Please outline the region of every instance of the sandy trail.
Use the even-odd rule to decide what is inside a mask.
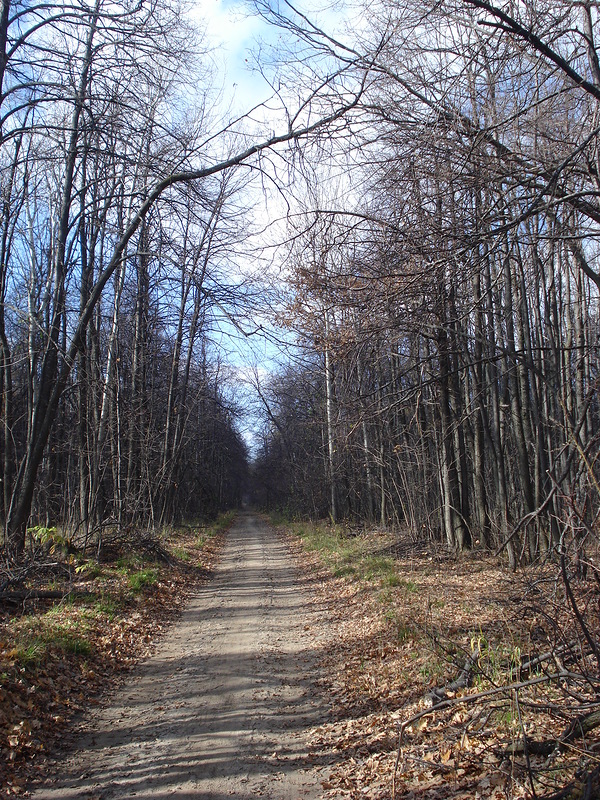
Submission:
[[[308,754],[308,730],[323,720],[323,708],[313,691],[318,661],[318,643],[314,641],[313,614],[307,602],[309,595],[297,573],[286,548],[273,532],[250,515],[242,515],[231,530],[213,580],[192,597],[179,623],[161,640],[158,651],[131,675],[126,685],[78,737],[77,751],[60,766],[60,779],[33,794],[35,800],[133,798],[295,798],[321,798],[321,771]]]

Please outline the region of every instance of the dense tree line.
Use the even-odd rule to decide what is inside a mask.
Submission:
[[[1,492],[0,511],[12,553],[22,551],[27,525],[62,526],[81,540],[98,537],[103,525],[155,524],[186,515],[209,513],[238,501],[246,455],[233,410],[225,400],[223,375],[209,343],[216,294],[226,292],[227,253],[235,250],[240,216],[234,198],[244,187],[227,169],[199,186],[176,186],[162,205],[149,207],[115,259],[115,253],[150,188],[167,175],[185,168],[206,132],[210,93],[188,102],[193,81],[206,76],[196,35],[173,4],[59,2],[41,5],[4,1],[0,23],[0,142],[2,206],[0,297]]]
[[[147,524],[236,502],[246,451],[225,398],[225,373],[209,338],[219,316],[231,317],[248,289],[232,265],[237,245],[249,232],[248,220],[242,221],[244,181],[254,165],[243,176],[232,169],[281,143],[301,138],[324,122],[322,117],[309,120],[311,97],[283,134],[256,141],[217,118],[212,102],[214,76],[203,66],[201,42],[178,6],[168,3],[60,2],[37,5],[25,0],[3,0],[0,17],[0,142],[2,213],[0,248],[0,367],[2,488],[0,506],[9,556],[20,556],[29,524],[61,524],[88,537],[108,522]],[[320,109],[331,122],[342,112],[330,103]]]
[[[322,191],[294,221],[289,255],[291,310],[304,355],[296,371],[273,379],[263,392],[269,409],[257,471],[277,476],[261,499],[301,513],[405,524],[462,550],[476,542],[506,547],[511,562],[534,557],[558,543],[567,531],[580,543],[596,527],[598,511],[598,317],[599,127],[600,70],[596,45],[597,9],[592,3],[535,2],[498,6],[477,0],[393,5],[386,1],[369,8],[369,26],[356,47],[311,29],[304,37],[335,60],[370,61],[370,81],[346,144],[351,186],[343,185],[343,201]]]
[[[303,356],[260,391],[267,421],[255,473],[262,476],[261,501],[305,513],[407,524],[461,549],[477,541],[507,547],[511,562],[546,551],[569,529],[581,540],[597,525],[597,391],[599,127],[600,65],[595,40],[598,13],[594,3],[536,2],[498,6],[481,0],[371,5],[348,34],[331,36],[286,4],[257,7],[289,36],[278,41],[274,90],[282,131],[250,136],[240,124],[216,123],[200,40],[173,4],[2,1],[0,17],[0,157],[2,213],[0,236],[0,511],[9,555],[20,556],[28,524],[63,525],[89,540],[107,524],[155,524],[237,501],[246,455],[226,386],[226,369],[211,336],[252,317],[251,286],[238,272],[235,256],[250,229],[248,181],[255,173],[281,192],[290,211],[288,323],[298,334]],[[285,54],[283,41],[297,43]]]
[[[11,560],[22,557],[28,525],[61,526],[86,541],[100,537],[105,525],[155,525],[188,514],[211,511],[239,501],[247,458],[226,378],[230,372],[218,344],[231,330],[241,329],[252,311],[252,281],[241,272],[236,257],[252,231],[252,199],[246,187],[255,176],[273,183],[305,139],[335,130],[361,94],[361,77],[344,86],[340,72],[323,78],[306,66],[305,79],[290,98],[275,92],[269,111],[231,120],[220,104],[218,79],[205,56],[202,36],[183,5],[163,2],[60,0],[39,5],[26,0],[2,0],[0,15],[0,190],[2,206],[0,237],[0,509],[6,553]],[[281,131],[273,130],[273,120],[282,120]]]

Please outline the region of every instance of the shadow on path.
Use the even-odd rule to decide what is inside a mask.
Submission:
[[[34,793],[34,800],[121,798],[257,798],[321,798],[323,771],[331,756],[309,754],[309,730],[324,721],[324,709],[315,691],[321,645],[313,640],[307,589],[297,575],[288,552],[272,530],[249,515],[242,515],[230,532],[213,580],[192,597],[181,619],[159,644],[159,650],[129,677],[128,683],[82,732],[75,751],[59,765],[59,779]]]

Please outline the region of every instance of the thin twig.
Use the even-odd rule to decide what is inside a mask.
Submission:
[[[489,689],[475,694],[452,698],[445,700],[419,712],[403,722],[399,723],[399,732],[398,749],[392,776],[392,800],[396,800],[396,777],[401,756],[403,736],[404,732],[408,726],[416,722],[422,718],[438,711],[462,704],[472,704],[498,694],[506,693],[544,683],[567,678],[578,679],[579,675],[565,671],[537,677],[529,680]]]
[[[515,706],[517,713],[520,728],[522,735],[526,763],[528,776],[530,782],[532,795],[535,800],[537,800],[537,794],[535,788],[533,774],[531,766],[530,754],[528,744],[528,739],[525,730],[521,713],[518,690],[516,688],[514,691]]]

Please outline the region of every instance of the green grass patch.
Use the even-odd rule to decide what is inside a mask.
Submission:
[[[172,550],[173,555],[179,560],[183,562],[187,563],[191,561],[191,556],[188,551],[181,547],[174,547]]]
[[[26,644],[20,644],[16,646],[13,652],[15,663],[22,667],[27,668],[39,665],[44,658],[47,652],[47,646],[43,640],[37,638]]]
[[[390,557],[368,555],[362,560],[361,567],[362,576],[367,580],[371,581],[378,580],[393,580],[397,578],[394,561]]]
[[[236,518],[237,514],[235,511],[229,511],[220,514],[212,524],[201,529],[196,539],[195,546],[198,549],[202,549],[208,540],[225,531],[232,525]]]
[[[132,591],[136,594],[140,593],[144,590],[156,584],[158,580],[158,569],[147,568],[131,573],[128,577],[129,585]]]
[[[324,524],[292,523],[287,526],[290,532],[302,540],[304,548],[308,551],[318,553],[321,558],[334,572],[338,570],[338,574],[354,574],[357,570],[359,562],[364,550],[362,540],[358,537],[350,539],[344,536],[343,529],[339,526],[332,526]]]
[[[111,621],[114,620],[123,609],[123,601],[110,594],[106,593],[101,595],[94,603],[94,609],[97,614],[105,616]]]
[[[334,576],[339,577],[356,576],[357,572],[356,568],[351,564],[344,563],[332,569]]]
[[[228,529],[233,523],[237,515],[235,511],[230,511],[219,514],[215,521],[212,526],[211,526],[215,534],[223,531]]]
[[[91,644],[83,635],[73,631],[64,630],[56,633],[47,644],[53,646],[66,653],[81,656],[88,656],[91,652]]]
[[[271,525],[275,526],[282,525],[287,525],[294,521],[294,516],[291,512],[284,509],[278,509],[280,510],[271,511],[268,516]]]
[[[409,593],[419,593],[419,585],[413,581],[409,579],[400,579],[397,575],[398,581],[395,585],[402,588]]]
[[[397,572],[396,562],[392,557],[368,552],[374,547],[374,542],[368,535],[348,536],[343,526],[326,524],[292,523],[286,526],[291,533],[301,539],[305,550],[318,554],[323,563],[330,569],[335,576],[357,578],[373,582],[379,582],[381,586],[390,588],[401,587],[410,592],[417,592],[419,587],[414,582],[401,579]]]
[[[40,666],[50,653],[61,653],[66,655],[85,656],[90,655],[92,647],[88,638],[89,628],[89,622],[83,617],[73,615],[70,609],[63,607],[59,609],[53,609],[40,617],[21,620],[15,631],[15,644],[12,654],[15,664],[20,667],[33,668]]]

